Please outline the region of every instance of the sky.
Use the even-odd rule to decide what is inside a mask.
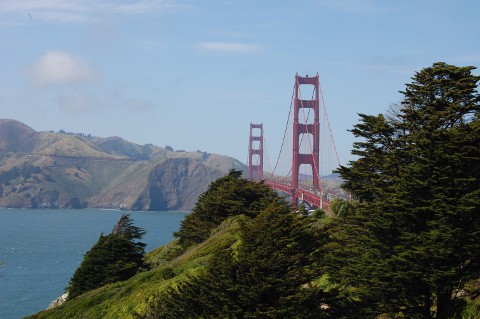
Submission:
[[[64,131],[90,134],[101,137],[118,136],[135,143],[171,146],[176,150],[205,151],[234,157],[247,163],[249,123],[262,123],[270,157],[274,158],[279,151],[289,110],[295,75],[319,75],[324,99],[337,149],[342,165],[352,160],[351,151],[354,138],[349,131],[358,121],[358,113],[375,114],[386,112],[389,106],[402,100],[401,92],[416,72],[439,61],[460,66],[480,66],[480,0],[279,0],[275,1],[247,0],[0,0],[0,118],[19,120],[37,131]]]

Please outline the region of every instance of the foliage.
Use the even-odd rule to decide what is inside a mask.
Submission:
[[[123,214],[117,223],[112,230],[111,234],[116,235],[121,235],[125,236],[129,240],[141,239],[145,234],[145,230],[139,227],[133,225],[133,222],[129,214]],[[146,244],[140,243],[136,243],[134,244],[140,248],[144,248]]]
[[[134,226],[128,214],[124,214],[112,231],[112,233],[106,236],[102,234],[96,244],[85,254],[84,259],[79,267],[75,272],[71,279],[67,289],[69,293],[69,299],[74,298],[88,291],[95,289],[104,285],[128,279],[134,275],[145,266],[143,260],[145,243],[134,241],[142,238],[145,232],[142,228]]]
[[[177,257],[183,253],[183,249],[178,243],[178,239],[176,239],[163,246],[159,247],[155,249],[145,256],[145,260],[147,264],[155,267],[166,263],[172,260]]]
[[[344,217],[355,214],[355,210],[354,203],[351,202],[341,198],[334,198],[330,203],[330,209],[332,213],[336,216],[340,217]]]
[[[480,318],[480,303],[473,301],[468,301],[466,305],[462,310],[461,314],[460,314],[462,319],[475,319]]]
[[[152,265],[152,269],[138,273],[130,279],[101,287],[70,300],[59,307],[36,314],[30,318],[42,318],[57,319],[70,318],[74,319],[89,318],[115,319],[120,318],[133,318],[134,313],[144,313],[148,302],[152,300],[152,296],[169,289],[168,287],[176,287],[191,277],[197,277],[205,271],[205,266],[215,253],[233,245],[238,239],[240,224],[244,221],[244,216],[237,216],[225,220],[212,234],[208,239],[200,244],[190,248],[179,256],[170,260],[165,260],[164,250],[177,250],[176,240],[166,246],[173,247],[160,247],[146,254],[146,259],[154,264],[158,262],[158,266]]]
[[[327,215],[327,214],[323,209],[319,208],[316,208],[311,215],[312,218],[317,220],[324,219]]]
[[[301,215],[306,216],[308,215],[308,211],[306,207],[304,206],[306,205],[300,204],[297,208],[297,213]]]
[[[309,268],[310,255],[315,249],[315,241],[309,227],[310,223],[305,217],[294,215],[286,204],[272,204],[251,220],[245,222],[241,228],[240,239],[236,244],[216,253],[207,268],[205,273],[181,283],[177,287],[173,287],[158,295],[150,304],[143,318],[320,318],[327,314],[320,309],[321,297],[318,290],[309,286],[315,275]]]
[[[229,174],[211,183],[207,191],[200,196],[191,214],[187,215],[181,224],[180,230],[174,234],[179,240],[179,244],[183,247],[187,247],[195,243],[200,243],[209,237],[211,230],[217,227],[224,220],[229,217],[243,214],[250,217],[255,216],[273,202],[278,202],[280,199],[272,189],[262,183],[258,183],[242,178],[240,171],[230,170]]]
[[[28,163],[23,163],[23,164],[20,168],[16,167],[16,166],[7,171],[0,173],[0,184],[6,184],[8,185],[11,181],[20,177],[26,179],[30,178],[33,174],[37,174],[41,172],[41,168],[37,166],[26,164]]]
[[[454,312],[456,304],[456,294],[468,280],[480,276],[480,243],[478,239],[480,234],[480,97],[476,89],[480,77],[470,74],[474,67],[458,67],[436,62],[432,67],[421,70],[412,78],[413,82],[406,87],[400,109],[391,116],[373,116],[360,114],[361,120],[351,131],[363,141],[355,143],[352,153],[359,158],[350,163],[350,167],[341,167],[340,174],[346,180],[345,187],[360,201],[355,212],[363,218],[350,217],[345,223],[350,227],[356,224],[373,239],[359,258],[375,258],[374,268],[368,273],[359,272],[347,273],[351,266],[344,264],[331,272],[355,287],[365,287],[365,293],[376,297],[376,307],[393,316],[397,315],[426,318],[450,318]],[[337,257],[345,253],[338,249]],[[365,263],[360,260],[356,269]],[[373,274],[376,280],[369,280]],[[380,295],[374,291],[384,291]]]
[[[385,311],[384,306],[378,300],[390,299],[389,303],[395,300],[395,295],[388,292],[389,283],[383,283],[379,277],[379,270],[383,265],[379,264],[382,252],[374,235],[364,224],[364,220],[356,216],[348,215],[344,218],[331,218],[316,231],[319,242],[317,254],[319,276],[328,278],[328,287],[318,287],[325,292],[333,295],[329,304],[331,312],[335,314],[334,318],[374,318]]]

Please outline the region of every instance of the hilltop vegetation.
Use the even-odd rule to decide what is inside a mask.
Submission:
[[[477,90],[480,77],[472,74],[473,67],[458,67],[442,63],[436,63],[414,75],[412,83],[407,84],[401,105],[387,116],[381,114],[377,116],[360,114],[361,120],[351,132],[362,140],[354,144],[354,154],[360,158],[339,170],[346,182],[345,188],[353,193],[359,202],[355,210],[356,215],[339,222],[333,232],[347,236],[363,243],[364,253],[343,255],[341,265],[338,258],[332,258],[328,273],[337,273],[336,278],[339,282],[356,288],[360,298],[376,306],[364,314],[383,312],[393,315],[401,314],[409,318],[452,318],[463,302],[458,297],[464,293],[466,283],[480,277],[480,180],[480,96]],[[332,248],[340,250],[333,241]]]
[[[188,210],[192,209],[198,196],[204,191],[210,182],[224,175],[231,169],[244,170],[244,165],[232,158],[204,152],[182,152],[164,149],[150,144],[141,146],[124,140],[118,137],[100,138],[89,135],[61,132],[37,132],[24,124],[13,120],[0,120],[0,207],[27,208],[81,208],[88,207],[139,210]]]
[[[72,277],[67,288],[69,300],[82,294],[110,283],[127,280],[145,267],[143,259],[145,253],[144,249],[146,244],[136,241],[141,239],[145,233],[143,229],[133,225],[133,223],[128,214],[123,214],[111,233],[107,235],[101,234],[99,239],[95,245],[86,253],[83,261]]]
[[[199,199],[190,215],[183,221],[174,241],[147,254],[145,260],[151,270],[142,272],[125,281],[110,284],[77,296],[58,307],[35,315],[29,318],[350,318],[459,318],[472,319],[480,317],[480,138],[480,97],[476,91],[480,77],[471,75],[472,67],[459,68],[442,63],[437,63],[416,74],[407,86],[401,106],[392,115],[360,115],[362,121],[351,131],[362,140],[354,144],[354,152],[359,158],[339,170],[355,200],[351,202],[336,200],[330,205],[333,211],[328,214],[318,211],[311,217],[293,212],[286,202],[263,184],[244,180],[236,170],[215,181]]]

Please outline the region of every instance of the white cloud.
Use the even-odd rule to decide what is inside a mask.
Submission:
[[[199,44],[201,49],[212,51],[227,52],[233,52],[231,53],[240,52],[257,52],[263,50],[262,46],[254,44],[243,43],[225,42],[203,42]]]
[[[69,84],[87,82],[95,81],[99,76],[99,75],[95,68],[85,60],[74,56],[68,53],[59,51],[49,51],[39,58],[34,65],[30,67],[27,71],[28,76],[41,86]]]

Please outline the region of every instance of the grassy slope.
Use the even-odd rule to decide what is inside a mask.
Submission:
[[[153,295],[169,286],[174,286],[179,282],[202,271],[205,264],[214,251],[230,246],[238,240],[239,219],[243,217],[237,217],[224,221],[206,242],[192,247],[178,257],[171,259],[167,256],[174,254],[178,247],[174,241],[167,245],[156,249],[148,253],[146,257],[147,262],[152,265],[153,269],[139,274],[126,281],[105,286],[87,293],[56,308],[38,313],[26,318],[73,318],[91,319],[102,318],[106,319],[133,318],[135,312],[141,313],[144,309],[147,301]],[[175,275],[172,279],[168,277],[172,270]]]

